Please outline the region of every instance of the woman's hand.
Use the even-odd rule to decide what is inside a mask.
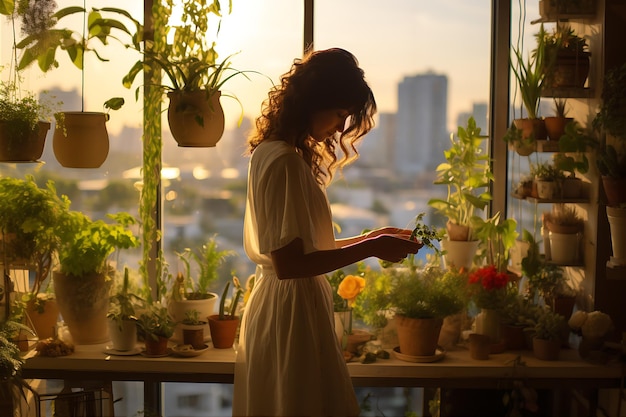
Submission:
[[[385,261],[396,263],[399,262],[405,258],[410,254],[416,254],[423,245],[423,243],[418,241],[412,240],[410,238],[411,231],[407,231],[410,233],[382,234],[371,239],[370,239],[374,253],[372,255]]]

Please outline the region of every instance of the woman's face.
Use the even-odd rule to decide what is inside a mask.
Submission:
[[[315,141],[320,142],[324,141],[325,139],[333,136],[337,132],[342,133],[345,127],[346,121],[350,114],[348,110],[344,109],[330,109],[319,111],[314,113],[311,118],[310,135]]]

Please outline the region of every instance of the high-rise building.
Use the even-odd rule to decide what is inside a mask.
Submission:
[[[447,93],[448,83],[447,76],[430,72],[406,77],[398,86],[398,107],[395,144],[394,149],[394,163],[395,173],[400,177],[407,178],[426,171],[435,169],[443,151],[448,146],[447,117]]]

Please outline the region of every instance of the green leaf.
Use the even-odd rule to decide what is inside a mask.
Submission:
[[[15,4],[13,0],[0,0],[0,14],[6,15],[10,15],[9,16],[13,14],[15,8]]]

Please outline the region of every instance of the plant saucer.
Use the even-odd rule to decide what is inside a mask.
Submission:
[[[172,348],[172,352],[176,355],[184,357],[193,357],[201,355],[203,353],[209,349],[209,346],[205,344],[203,348],[199,349],[184,349],[186,350],[181,349],[182,345],[177,345]]]
[[[103,351],[103,353],[110,355],[119,356],[131,356],[138,355],[141,353],[141,349],[139,347],[135,347],[132,349],[123,351],[114,349],[112,346],[106,346]]]
[[[442,347],[438,346],[434,355],[430,356],[414,356],[400,353],[399,345],[393,349],[394,354],[396,358],[404,361],[418,363],[424,363],[435,362],[441,360],[445,355],[446,351]]]
[[[166,357],[172,354],[172,350],[171,348],[167,348],[166,352],[162,354],[155,355],[151,355],[146,353],[145,349],[142,349],[140,353],[143,356],[149,358],[157,358]]]

